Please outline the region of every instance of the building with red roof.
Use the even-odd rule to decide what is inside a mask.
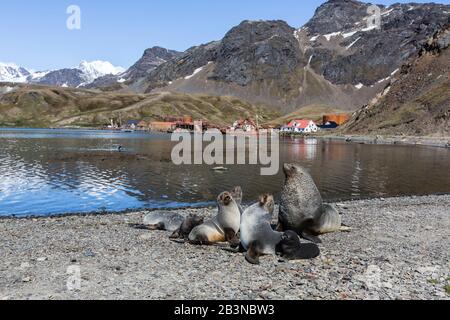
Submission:
[[[318,132],[319,128],[318,127],[314,121],[310,120],[300,119],[302,120],[293,120],[286,125],[286,126],[282,127],[281,131],[283,132],[302,133],[314,133]]]

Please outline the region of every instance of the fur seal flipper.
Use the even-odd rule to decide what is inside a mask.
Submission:
[[[245,257],[246,261],[254,265],[259,265],[260,263],[259,258],[262,254],[264,247],[259,241],[253,241],[249,246],[249,250],[245,253]]]

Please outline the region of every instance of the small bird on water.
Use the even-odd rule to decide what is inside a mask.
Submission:
[[[119,145],[118,148],[118,152],[122,152],[123,151],[123,147]]]

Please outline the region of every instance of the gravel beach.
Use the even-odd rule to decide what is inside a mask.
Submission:
[[[338,233],[322,236],[322,255],[315,260],[298,262],[284,262],[273,256],[262,257],[260,266],[253,266],[245,262],[242,254],[233,254],[214,247],[199,247],[171,242],[168,232],[137,230],[130,227],[129,223],[141,223],[146,212],[111,215],[74,216],[31,219],[0,219],[0,299],[253,299],[450,299],[450,195],[432,196],[365,200],[337,203],[345,224],[353,228],[352,233]],[[74,268],[81,273],[81,287],[75,288],[66,285]],[[195,213],[210,216],[213,208],[179,210],[183,214]]]

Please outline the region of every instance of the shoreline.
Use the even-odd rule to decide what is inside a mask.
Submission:
[[[295,137],[312,138],[335,141],[345,141],[349,143],[369,144],[388,145],[407,145],[424,146],[444,148],[450,148],[450,136],[437,137],[427,136],[413,136],[381,135],[373,134],[369,135],[347,134],[332,133],[330,132],[323,131],[316,134],[284,134],[280,132],[280,137]],[[12,127],[0,127],[0,130],[4,129],[9,130],[60,130],[83,131],[96,131],[103,132],[126,133],[120,130],[112,130],[101,128],[90,127],[70,128],[44,128]],[[135,130],[134,133],[153,134],[171,134],[165,132],[141,130]]]
[[[129,223],[141,223],[148,210],[118,214],[0,219],[0,299],[168,299],[236,299],[240,300],[305,299],[425,299],[450,300],[450,269],[448,248],[450,244],[450,195],[432,195],[349,201],[335,203],[343,214],[344,223],[353,227],[352,233],[336,233],[322,236],[321,255],[318,259],[299,262],[282,262],[271,256],[262,257],[261,266],[253,266],[245,262],[242,254],[232,254],[214,247],[200,247],[170,242],[168,232],[135,230],[129,227]],[[80,291],[68,291],[67,286],[67,267],[80,266],[82,283]],[[210,207],[174,210],[184,215],[194,213],[208,218],[214,210]]]
[[[117,211],[113,211],[109,210],[105,211],[77,212],[66,212],[53,214],[31,215],[0,215],[0,222],[3,220],[14,220],[41,219],[54,218],[81,217],[97,216],[120,215],[132,214],[138,212],[170,211],[177,212],[182,212],[188,210],[200,210],[204,209],[213,210],[217,207],[212,200],[210,205],[197,205],[177,207],[170,207],[148,208],[144,207],[138,208],[133,208]],[[382,197],[365,197],[349,199],[336,199],[332,201],[326,201],[324,198],[324,202],[332,204],[341,203],[347,203],[359,201],[379,200],[408,198],[450,196],[450,192],[438,192],[438,193],[407,195],[401,195]],[[252,203],[243,201],[243,206],[247,207],[253,204]]]
[[[354,143],[372,144],[385,145],[408,145],[423,146],[445,148],[450,148],[450,137],[426,137],[404,136],[386,136],[374,135],[376,136],[368,135],[324,135],[320,137],[323,139],[338,141],[344,141]]]

